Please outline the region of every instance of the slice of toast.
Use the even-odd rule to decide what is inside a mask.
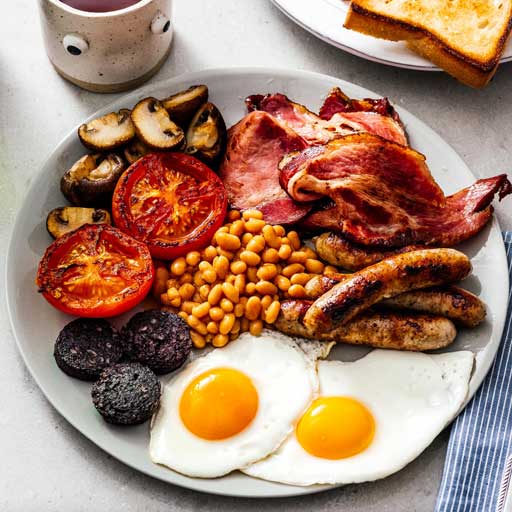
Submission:
[[[344,25],[347,28],[379,38],[396,41],[406,41],[411,49],[430,60],[463,83],[475,87],[484,87],[494,75],[512,27],[512,0],[352,0]]]

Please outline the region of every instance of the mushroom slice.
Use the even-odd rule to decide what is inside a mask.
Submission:
[[[97,154],[93,155],[86,155],[78,160],[64,175],[61,180],[61,190],[64,195],[73,205],[80,206],[97,206],[108,205],[117,182],[126,167],[124,160],[119,156],[115,154]]]
[[[67,206],[53,209],[47,216],[46,225],[48,231],[53,238],[58,238],[86,224],[111,224],[111,220],[109,212],[103,209],[76,207]]]
[[[164,107],[161,102],[154,98],[150,97],[142,100],[134,107],[131,116],[138,137],[149,147],[155,149],[182,149],[185,144],[185,136],[183,130],[171,120],[167,111]]]
[[[125,147],[123,153],[125,158],[130,165],[135,162],[148,153],[150,150],[143,142],[135,138],[129,145]]]
[[[224,120],[221,113],[214,104],[207,102],[197,112],[191,122],[186,135],[187,141],[186,153],[194,156],[206,163],[211,164],[219,160],[225,149],[226,139],[226,128]]]
[[[200,106],[204,104],[208,99],[208,89],[206,85],[194,85],[185,90],[172,95],[162,100],[162,104],[168,112],[172,120],[182,127],[186,127]]]
[[[78,135],[81,141],[86,147],[95,151],[108,151],[118,147],[130,141],[135,135],[135,130],[130,115],[130,110],[123,109],[118,112],[112,112],[80,126],[78,130]]]

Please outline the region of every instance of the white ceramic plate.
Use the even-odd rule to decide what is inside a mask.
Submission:
[[[343,25],[348,8],[349,2],[345,0],[271,0],[280,10],[301,27],[328,43],[360,57],[377,62],[393,66],[426,71],[441,71],[434,64],[411,51],[405,43],[386,41],[345,29]],[[507,62],[512,60],[512,40],[506,47],[500,62]]]
[[[50,210],[65,203],[59,189],[60,178],[65,170],[85,152],[73,129],[57,147],[35,176],[16,220],[8,253],[6,272],[8,306],[12,325],[19,348],[27,366],[46,397],[71,424],[108,453],[134,468],[162,480],[192,489],[226,495],[253,497],[271,497],[307,494],[326,488],[318,486],[302,488],[266,482],[235,473],[219,479],[193,479],[153,464],[148,457],[148,424],[130,428],[119,428],[106,424],[92,406],[90,398],[90,384],[69,377],[59,370],[53,360],[53,344],[60,330],[71,319],[53,308],[37,293],[34,281],[38,262],[51,240],[45,229],[45,217]],[[318,109],[323,98],[331,87],[339,86],[351,97],[377,97],[368,90],[332,77],[307,72],[249,68],[241,69],[210,70],[180,76],[167,81],[149,85],[127,95],[95,113],[90,119],[114,110],[131,107],[142,98],[148,96],[163,97],[197,83],[207,83],[213,100],[224,114],[228,127],[245,115],[244,98],[251,93],[281,92],[313,109]],[[464,285],[479,294],[488,306],[488,320],[478,329],[461,333],[450,350],[471,349],[477,353],[477,365],[471,384],[471,395],[475,392],[489,368],[495,355],[504,324],[508,285],[505,251],[498,224],[494,223],[462,247],[474,264],[474,273]],[[445,191],[451,193],[473,182],[474,177],[459,156],[433,131],[407,111],[397,108],[410,136],[411,145],[426,155],[433,174]],[[361,357],[366,350],[340,345],[333,356],[345,360]]]

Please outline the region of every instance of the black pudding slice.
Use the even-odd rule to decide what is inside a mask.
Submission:
[[[97,379],[103,369],[118,362],[121,358],[124,352],[120,337],[107,321],[102,319],[94,319],[80,318],[68,323],[59,334],[54,347],[54,354],[55,360],[60,369],[67,374],[78,379],[90,381]]]
[[[121,332],[130,359],[146,365],[158,374],[168,373],[182,366],[191,351],[192,344],[189,327],[179,316],[174,313],[160,310],[148,310],[134,315],[124,327]]]
[[[119,425],[134,425],[142,423],[151,417],[158,405],[161,392],[161,386],[155,374],[148,368],[138,363],[120,363],[103,370],[99,378],[93,385],[91,393],[93,403],[97,410],[103,417],[106,422]]]

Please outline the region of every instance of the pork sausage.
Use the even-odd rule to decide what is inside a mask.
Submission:
[[[476,327],[485,319],[486,311],[484,303],[475,295],[459,287],[453,286],[431,288],[406,292],[378,303],[377,307],[383,307],[396,310],[408,310],[444,316],[450,319],[459,325],[467,327]],[[349,274],[330,274],[313,277],[305,286],[306,293],[308,298],[315,299],[327,292],[336,284],[346,279]]]
[[[317,254],[324,260],[333,265],[341,267],[350,271],[357,271],[391,256],[402,253],[425,248],[425,246],[417,245],[412,245],[392,250],[385,251],[360,247],[352,243],[340,235],[332,232],[328,232],[320,235],[314,239]]]
[[[302,322],[303,317],[311,305],[312,301],[298,300],[286,300],[281,305],[281,311],[274,327],[284,333],[289,335],[341,343],[368,345],[375,348],[381,348],[414,351],[432,350],[442,348],[452,343],[456,336],[456,328],[448,318],[432,315],[366,311],[345,324],[327,333],[322,333],[306,328]]]
[[[316,300],[305,314],[304,323],[308,328],[317,332],[325,332],[345,324],[357,315],[378,302],[412,290],[421,289],[459,281],[468,275],[471,270],[471,264],[467,256],[457,250],[445,248],[441,249],[424,249],[393,256],[357,272],[336,285]]]

